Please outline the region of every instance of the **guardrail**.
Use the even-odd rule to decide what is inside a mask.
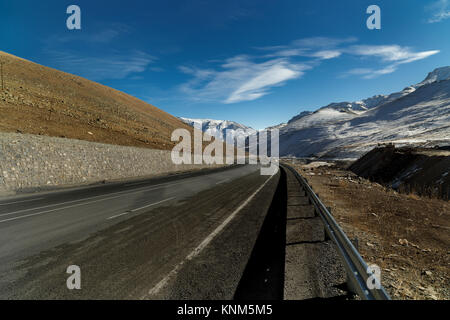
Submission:
[[[315,193],[307,182],[297,171],[287,164],[281,165],[292,172],[298,180],[304,189],[309,199],[310,203],[314,205],[315,210],[322,219],[328,237],[335,243],[338,252],[341,257],[347,273],[347,282],[349,290],[366,300],[391,300],[390,296],[383,287],[373,275],[368,268],[368,266],[326,207]],[[376,283],[370,289],[368,285],[368,280],[370,276]]]

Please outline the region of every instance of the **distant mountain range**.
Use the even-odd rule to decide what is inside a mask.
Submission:
[[[267,129],[272,129],[276,128],[280,130],[280,156],[336,158],[356,158],[371,149],[379,143],[393,143],[399,145],[412,145],[425,146],[446,145],[450,144],[450,67],[442,67],[434,70],[421,82],[389,95],[377,95],[360,101],[332,103],[313,112],[307,111],[301,113],[285,123]],[[226,129],[233,130],[242,134],[248,135],[255,131],[247,126],[231,121],[192,119],[181,119],[191,125],[196,122],[203,121],[203,130],[223,137]]]
[[[313,112],[304,112],[293,118],[280,131],[280,156],[306,157],[311,156],[329,158],[355,158],[371,149],[379,143],[386,143],[390,142],[399,145],[412,145],[431,146],[450,143],[450,67],[443,67],[430,72],[424,81],[406,88],[401,91],[387,95],[378,95],[361,101],[351,102],[332,103]]]
[[[223,120],[201,119],[193,119],[180,117],[181,120],[192,127],[201,126],[202,131],[206,133],[211,136],[219,138],[225,141],[227,132],[233,139],[239,137],[246,137],[252,134],[256,133],[256,131],[250,127],[243,125],[233,121]]]

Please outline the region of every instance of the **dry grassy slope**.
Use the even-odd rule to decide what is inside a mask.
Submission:
[[[4,63],[3,70],[5,82],[5,90],[0,90],[0,131],[19,132],[71,138],[120,145],[145,147],[160,149],[171,149],[174,144],[170,139],[172,131],[177,128],[185,128],[193,132],[191,128],[175,117],[155,107],[127,94],[83,78],[37,64],[0,51],[0,58]]]

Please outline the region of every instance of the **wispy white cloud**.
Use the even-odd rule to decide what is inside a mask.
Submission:
[[[432,17],[428,18],[428,23],[435,23],[440,22],[443,20],[450,18],[450,1],[448,0],[439,0],[426,7],[426,10],[432,12]]]
[[[119,37],[127,34],[131,31],[130,27],[124,24],[115,23],[106,27],[101,28],[97,29],[93,32],[84,31],[82,32],[67,32],[53,35],[43,41],[48,45],[60,44],[67,43],[82,42],[88,44],[106,44],[111,42]]]
[[[220,101],[227,104],[258,99],[270,93],[272,88],[284,85],[288,81],[302,77],[306,71],[314,68],[324,61],[338,58],[344,55],[371,58],[375,58],[377,67],[368,67],[352,69],[344,74],[344,76],[354,75],[368,79],[395,72],[399,65],[409,63],[426,58],[439,52],[438,50],[424,51],[415,51],[410,48],[397,45],[355,45],[356,38],[346,38],[338,39],[322,37],[315,37],[296,40],[287,45],[279,45],[255,48],[258,53],[251,55],[238,55],[222,61],[212,60],[208,61],[210,68],[200,68],[189,66],[180,66],[180,71],[191,76],[190,80],[180,86],[181,90],[195,100],[200,101]]]
[[[331,59],[339,57],[342,53],[341,51],[337,50],[320,50],[322,51],[318,51],[311,54],[312,57],[316,57],[324,60]]]
[[[158,58],[140,50],[132,50],[122,51],[111,49],[111,45],[105,47],[105,44],[109,44],[128,34],[133,29],[125,24],[118,23],[114,23],[106,26],[99,27],[90,32],[86,31],[80,32],[67,32],[60,34],[56,34],[48,38],[43,40],[44,44],[43,50],[50,60],[51,65],[61,70],[78,75],[96,81],[108,79],[122,79],[129,76],[135,79],[139,79],[138,75],[148,69],[158,73],[164,70],[156,65],[148,66],[155,62]]]
[[[372,79],[378,77],[378,76],[387,74],[392,73],[396,71],[396,66],[392,65],[390,65],[379,69],[367,68],[357,68],[349,70],[344,76],[352,75],[356,75],[361,76],[365,79]]]
[[[337,47],[344,44],[355,42],[357,39],[353,37],[345,38],[312,37],[310,38],[305,38],[292,41],[289,45],[281,46],[273,46],[258,48],[258,49],[271,52],[265,56],[270,57],[293,57],[297,56],[302,57],[312,57],[326,60],[329,59],[338,57],[341,53]]]
[[[307,48],[332,48],[336,47],[340,45],[356,42],[358,39],[354,37],[341,38],[319,37],[312,37],[306,38],[299,39],[292,41],[291,46]]]
[[[424,59],[432,55],[439,53],[439,50],[435,50],[415,52],[410,48],[397,45],[356,45],[348,48],[346,52],[354,55],[361,56],[377,57],[381,59],[381,61],[389,64],[377,69],[369,68],[354,68],[346,73],[350,75],[362,75],[363,78],[370,79],[383,75],[392,73],[396,71],[399,65],[413,62],[415,61]]]
[[[206,69],[197,69],[185,66],[179,67],[182,72],[192,75],[193,79],[182,85],[181,89],[193,97],[198,100],[220,100],[224,103],[233,103],[243,101],[248,101],[257,99],[269,93],[272,87],[281,85],[286,81],[300,77],[309,66],[299,63],[295,64],[291,63],[285,58],[271,59],[260,63],[252,61],[249,56],[236,56],[226,60],[218,70]]]
[[[242,101],[254,100],[268,94],[271,87],[281,85],[288,80],[298,78],[304,73],[302,72],[306,67],[299,64],[294,65],[289,63],[283,59],[277,59],[260,64],[256,64],[245,66],[249,71],[254,73],[249,79],[245,79],[243,83],[235,90],[231,94],[225,101],[227,103],[232,103]]]
[[[227,104],[258,99],[270,93],[272,88],[284,85],[287,81],[300,78],[306,70],[311,69],[321,61],[336,58],[341,55],[341,51],[336,47],[341,44],[355,41],[355,38],[337,39],[320,37],[295,40],[290,45],[281,45],[256,48],[258,53],[254,55],[238,55],[220,62],[213,60],[209,62],[217,64],[214,68],[197,68],[182,66],[178,69],[183,73],[191,75],[192,79],[180,86],[181,90],[191,96],[193,100],[210,101],[220,101]],[[307,61],[298,61],[300,57],[307,58]]]
[[[156,60],[156,58],[142,51],[135,51],[124,53],[118,53],[101,56],[89,56],[76,54],[65,51],[48,51],[48,53],[52,58],[53,64],[60,69],[64,71],[82,76],[91,80],[117,79],[121,79],[133,74],[144,72],[150,64]]]
[[[412,51],[409,47],[404,47],[397,45],[356,45],[350,47],[347,51],[352,54],[363,56],[375,56],[381,58],[384,62],[407,63],[423,59],[439,52],[438,50],[427,51],[417,52]]]

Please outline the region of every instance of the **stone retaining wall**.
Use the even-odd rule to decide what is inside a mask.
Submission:
[[[148,176],[218,166],[198,165],[175,165],[171,160],[170,151],[112,145],[62,138],[35,135],[11,133],[0,133],[0,192],[7,193],[21,190],[25,191],[45,187],[77,185],[102,181]]]

